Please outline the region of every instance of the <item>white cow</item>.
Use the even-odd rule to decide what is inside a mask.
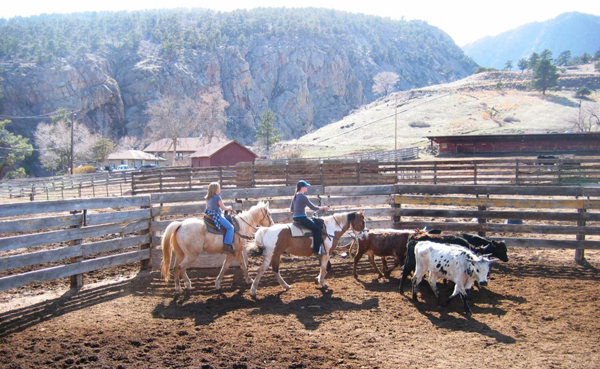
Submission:
[[[466,300],[466,290],[470,289],[476,281],[481,285],[486,285],[490,265],[493,261],[485,257],[476,255],[475,253],[464,247],[451,244],[442,244],[429,241],[420,241],[415,245],[416,268],[414,276],[412,280],[413,294],[413,300],[417,302],[417,288],[426,273],[429,272],[428,281],[435,295],[439,300],[439,295],[436,285],[437,278],[443,278],[455,282],[455,289],[451,296],[447,299],[446,304],[459,294],[463,300],[465,312],[470,315],[471,311]]]

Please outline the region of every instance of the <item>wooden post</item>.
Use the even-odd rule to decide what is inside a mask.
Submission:
[[[474,185],[477,185],[477,164],[475,163],[473,163],[474,179]]]
[[[286,186],[290,186],[289,175],[289,161],[286,161],[285,166],[285,184]]]
[[[78,274],[70,276],[70,288],[72,289],[81,288],[83,285],[83,274]],[[86,225],[86,220],[87,210],[83,210],[82,222],[78,225],[72,226],[68,228],[80,228]],[[70,259],[70,263],[75,263],[83,261],[83,257],[75,257]],[[78,245],[82,243],[81,239],[75,240],[69,242],[70,246]],[[79,213],[82,211],[71,211],[70,213],[74,215]]]
[[[49,190],[47,186],[45,187],[46,197],[48,201],[49,199]]]
[[[91,180],[92,192],[93,198],[95,198],[95,183],[94,178],[93,176]],[[80,182],[80,186],[81,188],[81,184]]]
[[[585,258],[584,251],[586,250],[583,248],[577,248],[575,251],[575,261],[578,262],[582,262]],[[577,222],[577,226],[580,227],[585,227],[586,223],[586,222],[583,218],[583,214],[587,212],[585,208],[581,209],[577,209],[580,216],[580,218]],[[585,234],[581,234],[579,232],[576,236],[577,241],[584,241],[585,239]]]
[[[393,228],[398,229],[400,229],[401,217],[402,216],[396,216],[395,212],[393,215],[392,213],[392,218]],[[392,208],[395,210],[401,209],[401,204],[397,204],[395,201],[395,198],[393,198],[392,201]]]
[[[437,184],[437,163],[434,163],[434,184]]]
[[[192,188],[192,180],[193,172],[192,174],[192,169],[190,166],[189,171],[189,179],[188,184],[190,191]]]
[[[252,176],[252,180],[251,187],[255,187],[256,186],[255,175],[256,174],[255,171],[255,165],[256,164],[252,163],[251,168]]]
[[[162,192],[163,188],[163,173],[162,169],[159,173],[159,192]]]
[[[519,186],[519,160],[517,159],[515,159],[515,185]]]
[[[32,187],[30,197],[30,201],[34,201],[35,199],[35,184],[33,184]]]
[[[132,175],[131,185],[132,189],[132,195],[135,195],[135,188],[136,190],[135,181],[135,176],[133,173]]]
[[[357,185],[361,185],[361,175],[360,177],[361,167],[359,159],[356,164],[357,178]]]
[[[79,198],[82,198],[82,184],[81,182],[79,183],[78,192]]]
[[[222,188],[223,186],[223,167],[220,166],[219,169],[219,182]]]
[[[325,186],[325,180],[323,167],[323,163],[321,160],[319,164],[319,169],[320,181],[322,186]]]
[[[106,197],[110,196],[109,195],[109,182],[110,176],[108,172],[106,174]]]
[[[151,238],[149,244],[144,244],[140,245],[140,250],[144,250],[149,249],[149,259],[143,260],[141,260],[140,270],[143,271],[150,271],[152,268],[153,263],[152,256],[152,240]],[[139,232],[140,235],[145,235],[150,233],[152,218],[148,221],[148,228]],[[141,209],[146,209],[151,208],[148,206],[142,206]]]
[[[62,179],[61,182],[61,197],[64,201],[64,179]]]

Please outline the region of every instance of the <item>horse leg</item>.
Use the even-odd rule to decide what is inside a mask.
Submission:
[[[244,249],[243,251],[239,251],[239,252],[234,254],[244,274],[244,276],[246,283],[250,284],[254,281],[249,277],[248,264],[248,260]]]
[[[279,283],[283,288],[287,290],[291,289],[291,286],[285,282],[285,281],[280,274],[280,258],[281,254],[277,254],[273,256],[272,262],[271,264],[274,272]]]
[[[215,283],[215,287],[217,291],[221,289],[221,282],[223,277],[225,273],[228,269],[233,260],[236,258],[232,253],[227,253],[226,259],[224,261],[222,267],[218,276]]]
[[[187,269],[192,262],[192,260],[186,254],[183,259],[179,265],[180,272],[183,278],[185,287],[189,292],[191,289],[191,281],[188,276],[187,273]]]
[[[323,255],[322,257],[321,255],[320,266],[320,272],[316,279],[316,283],[321,285],[322,288],[326,288],[328,287],[324,280],[326,275],[327,275],[327,264],[329,261],[329,255]]]
[[[364,250],[361,250],[360,247],[354,257],[353,274],[354,278],[358,278],[357,271],[356,272],[358,262],[359,262],[362,257],[364,253]]]
[[[268,252],[265,254],[263,262],[256,275],[252,284],[251,289],[251,297],[255,298],[259,281],[264,273],[268,268],[271,262],[271,260],[272,254]]]

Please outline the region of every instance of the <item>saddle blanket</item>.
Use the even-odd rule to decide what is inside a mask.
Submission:
[[[312,238],[313,234],[311,230],[296,222],[294,222],[289,225],[290,232],[292,237],[308,237]]]

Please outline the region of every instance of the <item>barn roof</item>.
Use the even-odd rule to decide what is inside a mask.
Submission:
[[[208,138],[192,137],[177,138],[177,152],[195,152],[199,150],[208,143]],[[164,138],[154,142],[147,146],[143,151],[148,152],[169,152],[173,151],[173,140],[170,138]],[[218,137],[213,137],[211,142],[224,142],[226,141]]]
[[[214,140],[207,144],[197,151],[190,155],[191,158],[195,158],[210,157],[227,146],[232,145],[237,145],[241,147],[247,151],[255,157],[259,156],[249,149],[244,145],[235,140],[225,141],[214,141]]]
[[[592,132],[590,133],[555,133],[533,134],[509,134],[487,135],[459,135],[437,136],[426,136],[429,140],[437,143],[448,142],[464,142],[485,141],[489,142],[512,141],[523,141],[574,140],[600,140],[600,132]]]

